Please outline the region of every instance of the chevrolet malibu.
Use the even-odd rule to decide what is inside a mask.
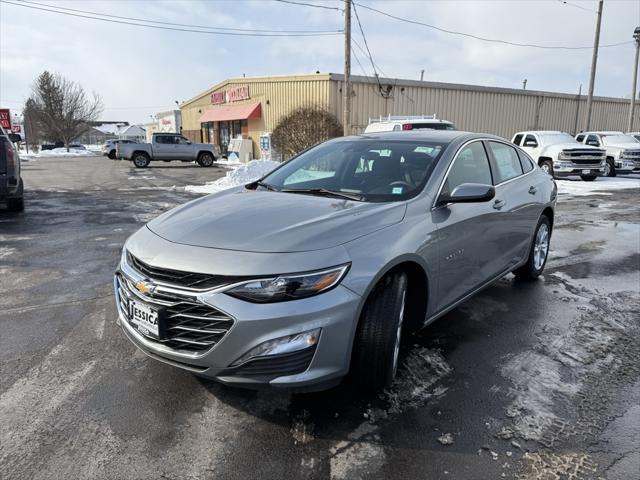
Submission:
[[[554,218],[557,185],[521,150],[499,137],[455,131],[419,131],[370,134],[331,140],[303,152],[258,181],[189,202],[154,219],[126,240],[114,282],[119,319],[124,334],[141,350],[154,359],[227,384],[254,387],[266,386],[318,391],[336,384],[347,374],[377,389],[389,385],[395,378],[402,335],[430,323],[510,271],[522,279],[536,279],[545,267]]]

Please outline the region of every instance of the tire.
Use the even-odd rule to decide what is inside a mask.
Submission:
[[[581,175],[581,179],[584,181],[588,181],[588,182],[596,180],[597,176],[598,175]]]
[[[354,341],[352,361],[352,371],[359,382],[373,388],[380,389],[386,387],[392,383],[396,375],[398,363],[398,359],[405,308],[405,302],[408,282],[406,274],[399,272],[385,277],[379,282],[371,293],[362,313]]]
[[[197,163],[202,167],[206,168],[210,167],[214,164],[215,160],[214,156],[212,154],[208,153],[201,153],[198,157]]]
[[[551,233],[551,225],[549,220],[546,215],[542,215],[539,220],[533,237],[527,261],[523,266],[513,271],[514,274],[517,278],[525,280],[534,280],[543,272],[548,256]],[[544,236],[543,230],[546,230],[546,244],[541,241]],[[543,250],[543,257],[539,256],[541,247]]]
[[[108,158],[112,160],[115,160],[116,158],[116,154],[115,150],[111,150],[108,155]]]
[[[135,153],[132,159],[133,164],[137,168],[145,168],[150,164],[150,160],[149,156],[145,153],[139,152],[140,153]]]
[[[610,158],[607,158],[606,161],[604,173],[603,175],[609,177],[616,177],[616,173],[614,160]]]
[[[9,198],[6,200],[7,208],[9,211],[14,212],[22,212],[24,209],[24,200],[23,196],[18,198]]]
[[[550,160],[542,160],[539,165],[541,169],[553,177],[554,177],[553,164]]]

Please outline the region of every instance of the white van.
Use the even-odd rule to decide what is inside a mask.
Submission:
[[[379,119],[369,119],[369,123],[363,133],[368,133],[396,131],[424,129],[443,130],[458,130],[452,122],[445,120],[437,119],[435,115],[424,116],[395,116],[379,117]]]

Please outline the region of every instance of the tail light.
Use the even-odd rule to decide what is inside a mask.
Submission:
[[[17,156],[13,147],[12,143],[8,141],[4,141],[7,163],[7,171],[11,171],[16,172]]]
[[[402,130],[411,130],[413,129],[413,125],[411,124],[402,124]]]

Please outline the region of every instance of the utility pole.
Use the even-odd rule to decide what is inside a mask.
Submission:
[[[631,93],[629,114],[627,128],[627,132],[631,132],[633,129],[635,102],[637,94],[636,88],[637,86],[637,81],[638,65],[640,50],[640,27],[636,27],[633,36],[635,40],[636,46],[635,60],[634,65],[633,76],[632,89]]]
[[[344,0],[344,14],[345,22],[344,29],[345,41],[344,64],[343,102],[344,103],[343,116],[343,133],[345,137],[351,134],[351,84],[350,80],[351,70],[351,0]]]
[[[591,123],[592,106],[594,86],[598,53],[601,25],[603,5],[603,0],[599,0],[598,6],[597,21],[594,42],[590,78],[589,88],[587,102],[587,113],[585,131],[589,131]]]
[[[578,135],[578,129],[579,115],[581,96],[582,84],[579,84],[579,89],[576,100],[576,111],[575,118],[574,131],[574,135]]]

